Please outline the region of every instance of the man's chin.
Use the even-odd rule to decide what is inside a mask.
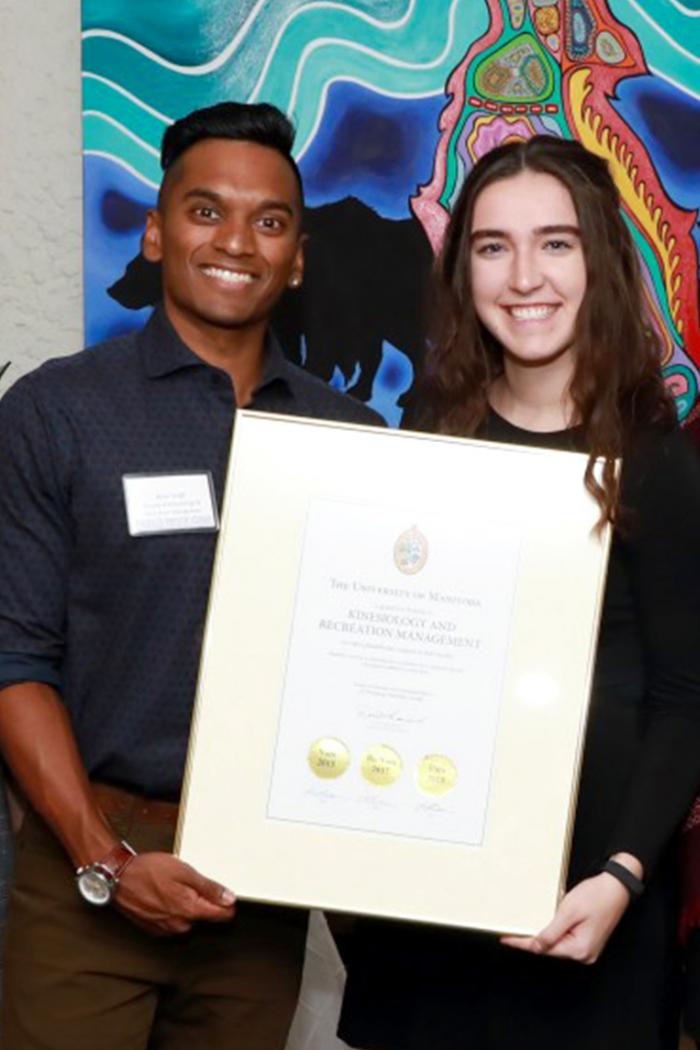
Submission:
[[[267,322],[269,314],[265,312],[240,310],[207,310],[194,316],[193,320],[209,327],[227,330],[242,330],[258,326]]]

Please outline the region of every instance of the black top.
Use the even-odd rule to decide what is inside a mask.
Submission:
[[[614,534],[603,609],[569,881],[578,881],[590,867],[616,851],[627,851],[641,858],[647,877],[700,786],[700,489],[700,458],[682,431],[647,433],[624,459],[621,476],[621,504],[627,511],[625,535]],[[526,432],[491,411],[484,428],[484,438],[509,443],[581,451],[581,428],[546,433]]]
[[[493,935],[376,920],[361,920],[351,946],[340,1033],[349,1044],[373,1050],[419,1050],[438,1045],[444,1050],[534,1048],[538,1050],[676,1050],[678,1043],[677,931],[673,837],[700,783],[700,460],[684,433],[644,434],[625,458],[621,478],[622,501],[627,510],[627,532],[613,536],[568,880],[575,884],[611,853],[622,849],[639,856],[645,866],[646,892],[629,907],[599,960],[591,967],[503,947]],[[505,442],[581,451],[582,433],[577,428],[545,435],[522,430],[491,412],[480,437]]]
[[[180,790],[216,536],[212,531],[131,537],[127,528],[122,475],[210,471],[220,509],[235,409],[233,385],[227,374],[206,364],[181,341],[160,309],[143,330],[46,364],[19,380],[0,401],[0,686],[19,681],[42,681],[58,687],[70,712],[80,751],[90,777],[151,796],[176,800]],[[361,423],[382,423],[375,413],[287,361],[274,341],[267,340],[262,377],[250,409]]]

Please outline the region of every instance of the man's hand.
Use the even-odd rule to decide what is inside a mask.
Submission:
[[[189,865],[169,853],[161,852],[145,852],[136,856],[129,864],[121,877],[114,900],[115,906],[132,922],[148,932],[158,935],[186,933],[197,920],[230,921],[234,914],[235,897],[233,893],[215,882],[206,878]]]
[[[576,884],[563,898],[551,923],[535,937],[522,937],[510,936],[501,938],[501,944],[539,954],[571,959],[586,964],[592,964],[598,959],[608,939],[620,920],[629,903],[629,893],[617,879],[605,872]]]

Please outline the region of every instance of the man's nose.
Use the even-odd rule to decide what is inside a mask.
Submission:
[[[214,242],[215,246],[228,254],[235,256],[252,254],[255,249],[255,244],[253,230],[249,222],[243,217],[232,216],[227,218],[218,225]]]

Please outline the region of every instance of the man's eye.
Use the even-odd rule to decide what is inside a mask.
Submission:
[[[194,214],[199,218],[206,220],[210,220],[216,218],[218,214],[215,208],[209,205],[202,205],[194,208]]]
[[[280,218],[273,216],[262,216],[258,221],[259,226],[266,230],[277,231],[283,229],[284,225],[282,220]]]

